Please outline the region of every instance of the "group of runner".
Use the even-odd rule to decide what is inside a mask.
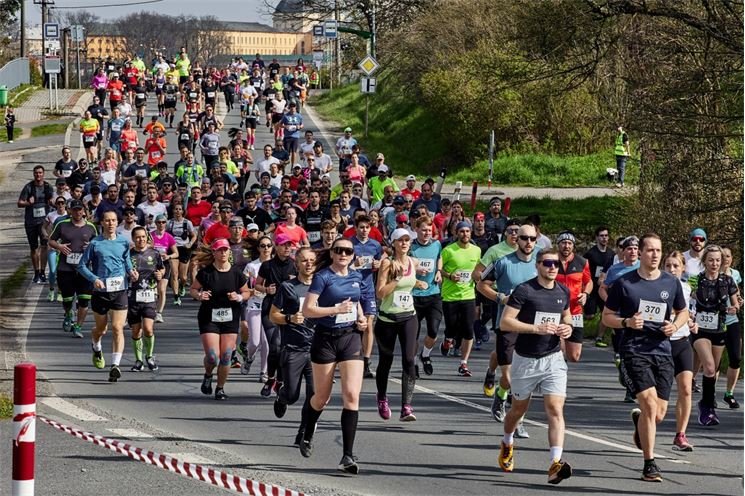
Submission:
[[[429,177],[418,187],[415,175],[400,189],[381,153],[368,160],[348,127],[334,145],[333,159],[302,121],[303,93],[274,63],[265,66],[259,55],[250,68],[238,61],[219,71],[191,65],[184,51],[175,58],[178,84],[159,58],[152,81],[159,96],[158,111],[146,128],[148,143],[141,149],[131,120],[142,126],[145,113],[130,115],[125,106],[127,95],[116,83],[120,70],[131,83],[133,62],[98,72],[109,79],[106,86],[93,82],[97,98],[80,123],[86,158],[75,161],[68,146],[54,167],[55,187],[48,183],[41,165],[20,195],[37,284],[50,284],[49,301],[62,300],[64,330],[81,339],[89,306],[96,320],[91,335],[93,365],[106,368],[101,342],[110,322],[113,335],[109,382],[120,380],[125,321],[130,327],[135,371],[158,370],[154,349],[156,322],[163,322],[169,285],[177,307],[187,293],[199,304],[196,312],[203,353],[202,393],[227,401],[226,385],[232,367],[248,376],[253,368],[262,385],[260,396],[274,399],[274,414],[280,419],[300,397],[304,379],[305,394],[295,443],[304,457],[312,456],[316,424],[331,396],[336,369],[341,376],[343,454],[338,468],[353,475],[359,471],[354,445],[363,378],[375,379],[377,410],[383,421],[392,418],[388,384],[398,340],[402,363],[400,421],[416,421],[413,396],[417,379],[435,374],[434,350],[459,362],[451,370],[464,378],[472,376],[468,358],[496,335],[482,391],[492,399],[492,416],[505,427],[498,463],[507,472],[514,470],[514,438],[529,437],[522,421],[534,393],[542,394],[549,425],[549,482],[556,484],[571,476],[572,468],[562,457],[568,362],[581,361],[585,321],[601,316],[596,346],[605,348],[604,331],[611,328],[614,355],[628,400],[640,404],[632,413],[635,444],[644,452],[643,480],[662,480],[653,456],[656,424],[663,420],[674,377],[678,387],[674,450],[693,451],[686,437],[696,374],[702,370],[698,422],[706,427],[718,424],[715,393],[719,365],[725,346],[730,357],[724,401],[730,409],[740,407],[733,394],[741,360],[739,272],[732,268],[732,251],[710,244],[702,228],[692,230],[688,252],[664,251],[655,234],[619,237],[614,253],[608,228],[598,227],[594,246],[580,256],[580,242],[570,230],[557,233],[554,242],[540,231],[541,217],[508,218],[500,198],[492,198],[487,211],[467,215],[460,201],[437,194],[437,182]],[[241,89],[240,127],[230,130],[230,144],[221,143],[223,123],[216,115],[215,73]],[[171,83],[184,98],[185,113],[177,128],[180,157],[173,165],[166,162],[165,132],[174,123],[166,87]],[[269,126],[274,125],[274,142],[263,146],[261,158],[252,154],[263,100]],[[98,158],[104,127],[109,148]],[[137,107],[139,87],[136,83],[128,94]],[[305,73],[302,61],[284,73]],[[110,99],[112,114],[103,109],[104,98]],[[233,108],[225,90],[220,101]],[[371,363],[377,343],[377,366]]]

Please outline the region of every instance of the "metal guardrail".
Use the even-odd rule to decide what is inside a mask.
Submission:
[[[24,57],[12,60],[0,68],[0,86],[6,86],[9,91],[23,84],[30,84],[30,80],[29,59]]]

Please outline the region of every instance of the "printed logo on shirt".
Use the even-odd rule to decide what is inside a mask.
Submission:
[[[666,300],[669,298],[669,294],[668,291],[661,291],[660,296],[662,300]]]
[[[557,299],[557,304],[563,304],[563,299]]]
[[[353,288],[357,288],[359,287],[359,283],[358,282],[354,282],[352,285]]]

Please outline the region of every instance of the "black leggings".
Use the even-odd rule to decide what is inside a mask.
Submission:
[[[739,369],[742,361],[742,350],[741,327],[739,321],[731,324],[727,324],[726,339],[725,343],[729,361],[729,368],[734,369]]]
[[[381,397],[386,395],[389,375],[393,360],[396,338],[398,338],[402,352],[402,365],[403,375],[411,378],[415,378],[415,359],[417,348],[417,342],[418,320],[414,314],[409,318],[399,323],[384,322],[379,318],[376,322],[374,332],[377,340],[379,357],[376,375],[376,382],[378,393]],[[410,403],[410,391],[403,389],[404,403]],[[405,376],[402,381],[402,388],[406,388],[408,382]],[[408,393],[409,400],[405,401]]]
[[[278,394],[278,398],[283,404],[292,405],[297,401],[300,395],[300,388],[302,379],[305,378],[306,390],[306,398],[312,397],[314,393],[312,370],[310,355],[310,351],[297,351],[285,349],[281,351],[280,363],[280,367],[282,379],[282,386],[279,390]]]
[[[281,372],[280,367],[281,335],[280,328],[270,321],[268,314],[267,316],[262,315],[262,323],[267,340],[268,347],[267,373],[270,378],[275,377],[275,373]],[[277,375],[277,380],[281,382],[281,377]]]

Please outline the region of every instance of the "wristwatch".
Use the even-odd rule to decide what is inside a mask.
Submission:
[[[627,319],[628,318],[623,318],[621,322],[623,328],[625,328],[626,327]]]

